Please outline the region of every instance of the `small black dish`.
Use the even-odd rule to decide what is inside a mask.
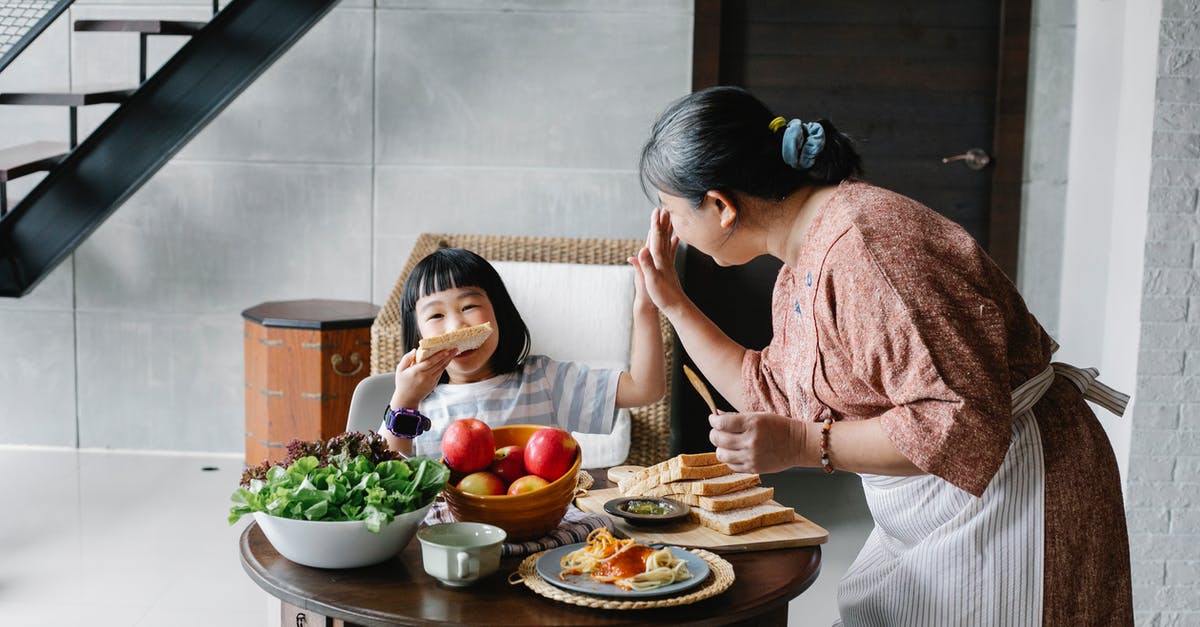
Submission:
[[[687,518],[691,509],[689,505],[672,499],[659,497],[622,497],[607,501],[604,505],[604,510],[608,513],[624,519],[632,524],[644,526],[659,525],[683,520]]]

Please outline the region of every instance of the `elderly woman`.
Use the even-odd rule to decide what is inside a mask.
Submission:
[[[849,139],[825,120],[806,123],[777,117],[755,97],[738,88],[712,88],[684,97],[661,114],[641,155],[641,178],[658,196],[646,247],[635,260],[654,303],[668,317],[695,363],[738,411],[709,417],[718,457],[740,471],[771,473],[799,465],[859,473],[876,527],[838,588],[841,620],[850,625],[988,625],[1133,624],[1128,546],[1118,471],[1110,443],[1085,398],[1122,413],[1125,398],[1095,381],[1095,372],[1049,362],[1056,346],[1026,307],[1015,287],[963,229],[914,200],[858,180],[862,163]],[[773,340],[763,351],[747,350],[726,336],[684,295],[672,263],[678,240],[698,249],[722,265],[738,265],[766,253],[783,261],[772,300]]]

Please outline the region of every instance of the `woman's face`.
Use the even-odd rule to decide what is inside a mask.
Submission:
[[[451,361],[446,370],[451,383],[469,383],[484,380],[494,375],[490,362],[497,348],[500,333],[491,301],[483,289],[475,286],[450,288],[421,297],[415,303],[414,313],[421,338],[428,338],[466,327],[491,322],[494,331],[479,348],[461,353]]]
[[[669,215],[673,230],[680,240],[708,255],[720,266],[742,265],[762,253],[746,250],[738,234],[741,229],[736,228],[736,210],[725,201],[720,201],[711,193],[706,195],[699,208],[693,208],[687,199],[659,191],[661,209]]]

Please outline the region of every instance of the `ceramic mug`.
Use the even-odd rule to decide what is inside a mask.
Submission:
[[[432,525],[419,530],[416,535],[421,544],[424,569],[430,575],[450,586],[466,586],[498,570],[502,543],[506,538],[506,533],[503,529],[489,524],[469,522],[451,522]]]

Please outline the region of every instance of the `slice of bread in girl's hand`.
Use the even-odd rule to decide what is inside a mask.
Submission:
[[[712,512],[696,508],[692,509],[690,514],[693,519],[703,526],[725,535],[735,535],[763,527],[791,522],[795,516],[793,508],[784,507],[773,501],[749,507],[717,512]]]
[[[415,360],[417,362],[423,361],[426,357],[442,350],[453,348],[461,352],[476,349],[484,343],[493,331],[489,321],[479,325],[457,329],[442,335],[421,339],[419,342]]]

